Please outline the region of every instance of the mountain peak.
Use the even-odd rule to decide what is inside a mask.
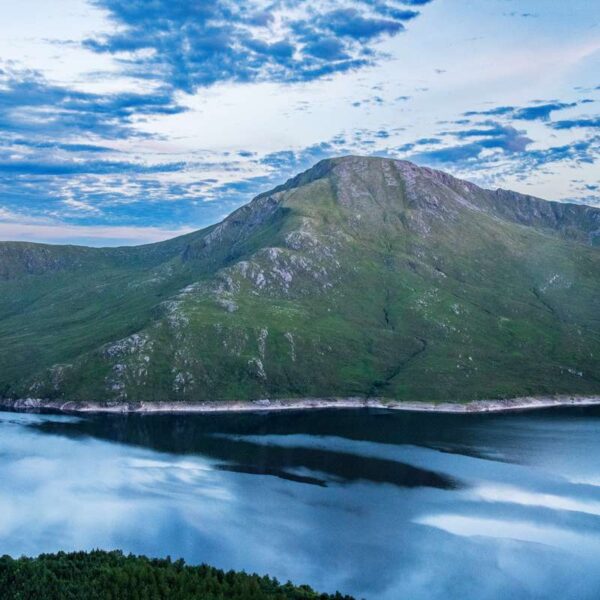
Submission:
[[[417,165],[409,161],[383,157],[349,155],[340,157],[324,159],[274,189],[259,195],[257,199],[272,198],[293,192],[295,203],[314,199],[315,192],[312,187],[318,182],[326,182],[339,205],[351,213],[359,214],[364,219],[378,222],[391,212],[403,212],[423,234],[429,229],[433,219],[456,219],[462,213],[485,213],[494,218],[555,232],[567,238],[594,245],[600,243],[600,209],[589,206],[543,200],[535,197],[501,189],[490,190],[442,171]]]
[[[260,195],[273,194],[302,186],[322,178],[328,177],[337,172],[344,171],[350,171],[356,173],[363,173],[371,169],[385,168],[385,165],[393,164],[399,166],[403,166],[407,169],[419,169],[420,167],[408,161],[373,156],[351,155],[323,159],[304,171],[291,178],[283,184],[266,193]]]

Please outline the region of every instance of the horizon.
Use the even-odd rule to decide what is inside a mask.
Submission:
[[[321,163],[329,161],[341,160],[351,158],[374,159],[389,160],[409,163],[419,168],[430,168],[405,159],[398,159],[387,157],[381,157],[369,155],[350,154],[350,155],[337,156],[321,159],[303,171],[295,174],[283,181],[275,184],[274,186],[267,190],[260,191],[248,200],[235,207],[226,215],[222,219],[198,228],[191,228],[187,230],[181,230],[168,237],[161,237],[160,239],[149,241],[138,241],[131,243],[101,245],[103,230],[96,229],[96,244],[75,243],[45,242],[37,242],[30,240],[0,240],[0,244],[5,243],[30,243],[55,246],[68,246],[100,249],[121,248],[132,248],[151,245],[158,244],[199,232],[218,224],[229,218],[235,211],[242,207],[251,203],[257,198],[270,193],[275,189],[285,185],[297,176],[305,173],[311,170]],[[156,230],[161,236],[167,233],[163,230]],[[448,173],[440,169],[432,169],[436,172]],[[537,198],[547,202],[555,202],[542,198]],[[600,207],[593,206],[591,207],[600,210]],[[109,235],[114,232],[109,230]],[[487,189],[481,185],[482,189]],[[576,206],[581,204],[574,203]]]
[[[598,166],[600,151],[600,79],[600,5],[581,0],[568,4],[538,0],[491,0],[481,6],[462,0],[450,4],[441,0],[338,0],[233,3],[220,0],[208,6],[160,0],[150,6],[118,0],[67,0],[59,9],[40,0],[30,0],[6,9],[0,45],[0,240],[99,246],[135,245],[168,239],[217,223],[248,200],[323,159],[350,153],[407,160],[453,174],[483,187],[508,189],[550,200],[600,206]]]

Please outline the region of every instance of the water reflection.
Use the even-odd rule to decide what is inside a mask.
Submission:
[[[148,447],[163,451],[201,455],[228,463],[216,465],[222,470],[275,476],[298,482],[326,485],[327,481],[339,483],[363,480],[381,483],[389,483],[403,487],[433,487],[447,489],[458,487],[458,481],[427,469],[414,467],[397,459],[371,457],[349,451],[333,451],[325,447],[313,448],[297,445],[293,448],[273,444],[265,448],[264,440],[274,439],[270,431],[283,431],[279,413],[266,416],[245,414],[240,419],[229,415],[205,418],[192,415],[188,417],[174,416],[162,416],[94,417],[84,421],[62,422],[50,421],[39,426],[41,430],[77,437],[83,434]],[[307,470],[321,474],[322,478],[306,477],[297,474],[298,470]],[[294,418],[287,414],[284,423],[295,424]],[[276,423],[273,428],[269,427],[270,418]],[[352,430],[358,425],[354,421]],[[250,434],[260,431],[258,436]]]
[[[363,411],[177,416],[92,416],[83,418],[0,413],[0,521],[1,551],[17,555],[64,549],[103,547],[156,555],[184,556],[189,562],[209,562],[221,567],[251,570],[309,583],[328,592],[337,589],[370,599],[428,598],[596,598],[600,596],[600,424],[600,410],[590,408],[507,415],[425,415]]]

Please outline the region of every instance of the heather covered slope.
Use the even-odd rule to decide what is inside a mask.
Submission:
[[[445,174],[405,162],[376,158],[347,157],[325,161],[245,206],[214,227],[166,242],[137,248],[99,249],[0,243],[0,392],[2,396],[97,401],[193,401],[360,395],[416,400],[463,400],[535,394],[600,393],[600,211],[589,207],[553,203],[506,191],[488,191]]]

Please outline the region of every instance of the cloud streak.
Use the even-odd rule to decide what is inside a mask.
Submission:
[[[124,67],[137,76],[160,80],[167,85],[192,93],[197,88],[221,82],[238,82],[273,81],[286,83],[313,80],[329,75],[354,70],[377,63],[383,56],[377,50],[377,42],[383,38],[395,36],[405,30],[405,23],[417,17],[419,12],[406,6],[418,7],[427,4],[429,0],[403,2],[404,8],[394,0],[344,0],[337,2],[322,0],[315,2],[305,0],[270,2],[255,0],[241,3],[222,0],[211,2],[190,2],[182,0],[155,0],[150,3],[140,0],[94,0],[95,5],[105,10],[118,29],[113,33],[84,40],[85,47],[97,53],[107,53],[118,57]]]
[[[558,111],[578,106],[579,102],[565,102],[553,101],[551,102],[538,102],[526,107],[504,106],[500,106],[481,111],[469,111],[464,113],[464,116],[507,116],[517,120],[533,121],[538,120],[548,122],[552,113]]]
[[[175,102],[173,93],[165,88],[160,88],[147,93],[126,93],[96,94],[50,83],[36,70],[0,70],[0,130],[4,138],[9,134],[21,136],[30,136],[27,141],[17,140],[33,146],[41,139],[47,144],[58,143],[47,139],[55,140],[71,136],[97,136],[113,140],[142,135],[133,125],[142,117],[177,114],[187,110]],[[64,146],[61,148],[73,151],[91,151],[90,147]]]

